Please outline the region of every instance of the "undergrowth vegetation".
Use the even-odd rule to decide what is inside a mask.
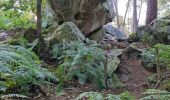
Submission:
[[[105,95],[101,94],[103,93],[95,92],[85,92],[80,94],[76,99],[77,100],[84,100],[82,99],[91,100],[137,100],[135,97],[130,94],[131,93],[127,91],[122,93],[118,95],[109,94]],[[138,100],[169,100],[170,98],[170,92],[158,90],[152,89],[147,89],[149,90],[145,90],[147,91],[141,94],[144,96],[140,99]]]
[[[0,94],[3,98],[3,94],[14,94],[18,93],[20,94],[24,94],[28,95],[29,91],[33,88],[34,89],[37,89],[32,87],[40,86],[44,84],[49,84],[56,83],[58,80],[54,74],[48,70],[44,68],[41,67],[41,62],[34,52],[21,46],[15,45],[1,44],[0,47]]]
[[[105,80],[105,74],[104,70],[105,62],[106,59],[102,49],[99,48],[97,44],[93,44],[87,45],[83,43],[73,42],[68,44],[62,45],[54,45],[53,47],[53,51],[52,51],[54,59],[55,58],[60,59],[61,62],[55,72],[59,78],[61,82],[72,82],[76,80],[74,79],[78,79],[79,83],[82,84],[89,82],[95,83],[97,86],[101,88],[106,87]],[[116,75],[112,72],[107,74],[111,76],[108,76],[110,84],[113,87],[117,87],[121,86],[121,84],[118,79]]]
[[[170,98],[170,92],[158,90],[153,89],[149,89],[145,92],[141,94],[145,95],[146,96],[140,99],[141,100],[169,100]]]
[[[102,95],[101,93],[95,92],[85,92],[81,94],[75,99],[77,100],[81,100],[86,98],[86,100],[135,100],[135,96],[134,98],[129,92],[125,92],[118,95],[108,94],[107,95],[107,96]]]
[[[22,29],[26,29],[31,28],[35,29],[36,27],[36,0],[1,0],[0,5],[0,29],[6,30],[17,29],[17,28]],[[45,27],[46,27],[47,23],[46,12],[43,17],[43,21],[42,26]],[[42,0],[42,5],[45,10],[46,1],[47,2],[46,0]]]

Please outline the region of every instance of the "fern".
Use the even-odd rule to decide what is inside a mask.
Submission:
[[[7,95],[2,95],[0,98],[6,100],[10,98],[18,98],[26,99],[30,98],[24,95],[18,94],[9,94]]]
[[[147,91],[143,93],[143,95],[147,95],[139,100],[170,100],[170,92],[158,90],[152,89],[151,89],[147,90]]]
[[[109,80],[112,86],[112,87],[116,88],[124,86],[125,85],[121,82],[120,81],[117,75],[115,74],[113,74],[111,78]]]
[[[127,91],[122,93],[118,95],[116,95],[108,94],[106,98],[105,96],[105,100],[136,100],[135,97],[130,94],[131,93]]]
[[[77,100],[81,100],[85,98],[88,98],[85,100],[135,100],[135,97],[130,94],[129,92],[125,92],[118,95],[109,94],[108,93],[106,97],[102,95],[103,94],[96,92],[91,92],[93,91],[89,92],[85,92],[79,95],[76,99]]]
[[[62,70],[63,72],[62,77],[63,75],[65,76],[64,79],[69,81],[73,79],[75,77],[77,77],[79,81],[79,83],[84,84],[87,80],[87,79],[91,81],[92,82],[96,83],[99,87],[105,87],[104,80],[104,67],[103,62],[105,58],[102,50],[98,48],[95,46],[88,45],[88,46],[83,43],[79,43],[75,42],[73,43],[67,44],[65,50],[63,50],[62,54],[57,54],[55,53],[59,52],[58,46],[55,45],[53,49],[54,57],[54,58],[58,58],[58,55],[63,55],[59,57],[62,58],[64,60],[62,64],[60,64],[57,70]],[[57,73],[60,71],[56,71]],[[56,50],[58,51],[55,51]]]
[[[66,44],[62,47],[63,46],[59,45],[58,44],[53,46],[53,50],[52,51],[54,58],[62,59],[62,60],[59,66],[56,71],[56,74],[61,77],[60,79],[67,82],[73,80],[75,77],[79,79],[78,80],[80,84],[83,84],[88,81],[87,80],[91,82],[96,84],[99,88],[103,88],[106,87],[105,82],[105,75],[104,70],[105,56],[104,51],[100,48],[98,47],[99,45],[95,43],[93,44],[87,44],[75,42],[70,42],[72,43]],[[116,86],[116,85],[118,81],[117,79],[114,80],[111,79],[116,77],[112,77],[113,71],[110,74],[109,72],[108,77],[110,77],[110,83],[112,84],[113,80],[115,82],[115,84],[111,86]]]
[[[121,100],[120,96],[118,95],[116,95],[108,94],[106,98],[106,100]]]
[[[104,98],[102,94],[97,92],[85,92],[81,94],[74,100],[82,100],[84,98],[88,98],[88,100],[103,100],[103,98]]]
[[[0,89],[1,91],[5,91],[8,89],[9,89],[17,87],[19,92],[24,87],[25,87],[24,91],[26,90],[26,86],[27,87],[29,91],[30,86],[35,85],[40,85],[48,83],[55,82],[55,84],[58,80],[55,75],[48,70],[40,66],[41,62],[37,56],[36,55],[36,54],[29,50],[21,46],[14,46],[5,44],[1,44],[3,45],[0,45],[0,83],[3,83],[1,84],[0,85]]]

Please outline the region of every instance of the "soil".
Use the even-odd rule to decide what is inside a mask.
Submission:
[[[141,60],[139,59],[129,59],[125,61],[121,63],[121,64],[120,68],[124,70],[120,70],[121,73],[124,73],[119,75],[121,81],[126,84],[127,90],[131,92],[135,97],[139,99],[141,97],[141,93],[145,91],[144,90],[149,88],[149,84],[147,82],[148,77],[151,76],[152,73],[144,69],[144,68],[141,64]]]

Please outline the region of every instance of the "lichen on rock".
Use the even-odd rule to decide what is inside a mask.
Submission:
[[[84,35],[82,33],[73,22],[66,22],[64,23],[58,27],[56,28],[58,29],[54,30],[50,35],[49,33],[47,37],[45,37],[45,41],[48,46],[46,47],[51,46],[54,44],[57,43],[63,44],[61,43],[66,42],[68,43],[72,41],[78,41],[83,42],[85,39]]]

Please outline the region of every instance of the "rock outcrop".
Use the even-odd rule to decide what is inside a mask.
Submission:
[[[56,18],[59,25],[64,24],[62,23],[70,21],[74,23],[75,23],[82,33],[86,36],[90,35],[93,32],[99,29],[104,25],[112,20],[114,16],[114,9],[112,0],[49,0],[49,3],[54,13],[55,18]]]
[[[151,25],[142,26],[138,28],[138,32],[136,38],[137,38],[143,42],[147,43],[151,45],[153,45],[157,43],[161,43],[170,44],[170,18],[159,18],[161,19],[157,19],[150,24]]]

